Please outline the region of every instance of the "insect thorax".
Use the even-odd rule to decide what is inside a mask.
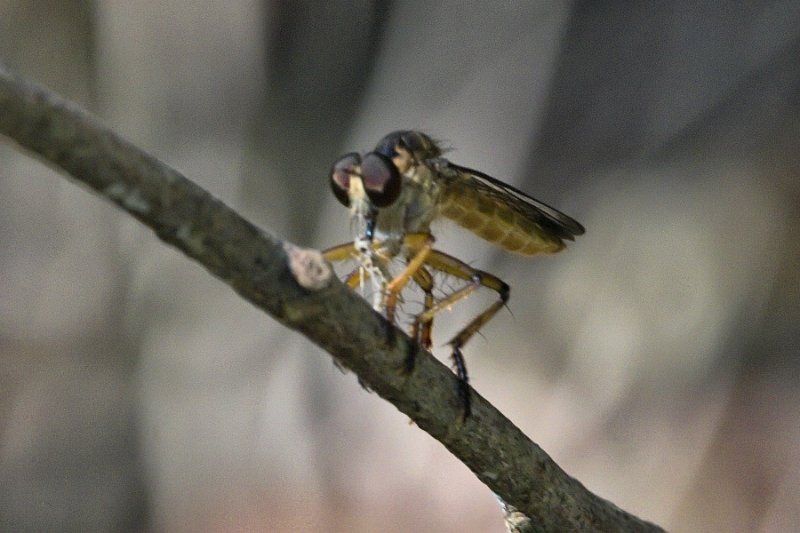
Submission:
[[[401,195],[397,202],[390,207],[379,210],[378,221],[378,229],[388,235],[400,236],[404,234],[415,233],[429,233],[431,223],[438,215],[439,197],[441,193],[441,188],[439,183],[426,166],[420,165],[411,169],[403,178],[403,187]]]

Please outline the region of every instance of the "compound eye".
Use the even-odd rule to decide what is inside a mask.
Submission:
[[[366,193],[373,205],[379,208],[386,207],[394,203],[400,195],[402,179],[397,169],[390,158],[381,153],[372,152],[365,155],[361,164],[361,175]]]
[[[358,167],[361,163],[361,156],[357,153],[350,153],[343,156],[334,163],[330,173],[330,182],[333,193],[339,202],[348,207],[350,204],[349,190],[350,184],[350,176],[358,173]]]

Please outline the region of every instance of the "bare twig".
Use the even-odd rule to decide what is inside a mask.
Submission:
[[[448,368],[425,352],[419,352],[414,372],[405,376],[400,370],[411,344],[407,336],[398,330],[387,336],[388,325],[370,306],[336,279],[316,251],[300,249],[263,232],[176,171],[115,135],[78,107],[0,67],[0,132],[45,161],[106,197],[153,230],[161,238],[205,266],[212,273],[233,287],[241,296],[291,328],[299,331],[333,355],[338,363],[356,373],[362,383],[393,404],[458,457],[497,495],[531,519],[529,531],[662,531],[659,527],[641,520],[586,490],[578,481],[568,476],[551,458],[490,404],[473,391],[472,416],[462,423],[455,378]]]

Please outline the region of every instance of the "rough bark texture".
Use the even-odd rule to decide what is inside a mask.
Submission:
[[[181,250],[235,289],[240,295],[287,326],[299,331],[333,355],[338,364],[355,372],[362,383],[393,404],[458,457],[498,496],[531,519],[528,531],[662,531],[659,527],[641,520],[586,490],[578,481],[568,476],[551,458],[498,411],[473,390],[472,416],[463,422],[453,373],[429,354],[420,351],[414,371],[406,376],[400,371],[411,343],[406,335],[392,328],[362,299],[339,282],[315,251],[301,249],[263,232],[182,175],[123,140],[73,104],[0,68],[0,132],[43,160],[109,199],[152,229],[161,239]]]

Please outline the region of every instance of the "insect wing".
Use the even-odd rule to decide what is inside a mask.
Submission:
[[[551,232],[556,236],[563,239],[574,240],[574,237],[585,233],[585,228],[576,220],[544,203],[531,197],[518,189],[497,179],[478,171],[452,164],[448,162],[448,167],[454,170],[456,174],[449,173],[449,177],[445,177],[445,185],[455,179],[469,181],[469,186],[477,193],[485,196],[493,201],[502,203],[523,218]]]

